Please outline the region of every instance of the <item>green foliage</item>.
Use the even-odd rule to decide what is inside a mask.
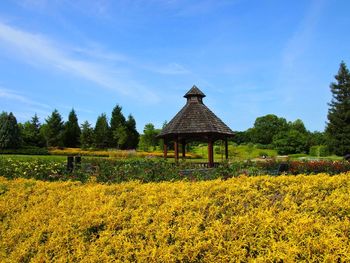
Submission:
[[[64,129],[64,143],[65,147],[78,147],[80,144],[80,139],[81,131],[78,122],[78,118],[73,108],[69,114],[68,120],[65,124]]]
[[[48,155],[49,153],[47,148],[43,148],[32,146],[27,146],[17,149],[2,149],[0,150],[0,154],[9,154],[26,155]]]
[[[326,143],[326,137],[324,132],[320,132],[314,131],[316,132],[309,133],[309,139],[308,137],[309,143],[309,145],[314,146],[321,145],[325,145]]]
[[[312,156],[318,157],[319,155],[319,146],[314,146],[310,147],[309,151],[309,155]]]
[[[94,129],[93,129],[88,121],[86,121],[82,124],[81,129],[81,131],[80,140],[82,148],[84,148],[84,149],[92,147],[94,142]]]
[[[43,130],[42,134],[44,135],[47,145],[52,147],[63,146],[63,139],[64,127],[63,123],[62,118],[56,108],[52,113],[46,120],[46,124],[43,128]]]
[[[0,114],[0,149],[14,149],[19,148],[21,143],[20,130],[15,117],[11,111],[8,115],[5,111]]]
[[[250,129],[247,131],[248,135],[253,143],[267,144],[271,144],[273,140],[273,137],[279,133],[288,129],[287,121],[283,118],[280,118],[275,115],[271,114],[270,114],[260,117],[257,118],[254,124],[254,127]]]
[[[120,149],[124,149],[127,142],[128,136],[127,132],[127,127],[125,126],[120,126],[113,130],[112,133],[113,141],[116,142],[117,142],[117,148]]]
[[[32,120],[26,122],[22,125],[20,125],[21,129],[21,135],[24,145],[26,146],[43,147],[45,144],[45,140],[40,132],[41,124],[40,124],[38,116],[35,114],[32,118]]]
[[[112,113],[110,124],[110,128],[112,136],[111,145],[111,146],[123,149],[125,148],[126,138],[126,121],[124,116],[122,113],[122,107],[118,105],[116,105],[113,110]]]
[[[320,157],[324,157],[329,156],[330,153],[328,147],[324,145],[317,145],[319,146],[314,146],[310,147],[309,155],[311,156]]]
[[[278,174],[278,168],[281,163],[273,160],[261,162],[254,162],[250,161],[229,163],[224,161],[218,169],[198,169],[195,165],[185,162],[175,165],[163,159],[136,159],[122,160],[99,158],[83,158],[81,165],[75,168],[72,172],[67,170],[66,164],[66,160],[39,159],[41,158],[31,159],[9,158],[0,156],[0,175],[9,179],[22,178],[31,178],[48,181],[61,181],[72,180],[86,182],[92,179],[102,183],[119,183],[129,181],[138,180],[142,182],[152,182],[182,180],[209,180],[219,178],[226,179],[244,174],[250,176],[270,174]],[[286,174],[310,174],[321,173],[336,174],[346,172],[350,170],[350,162],[344,161],[288,161]]]
[[[133,116],[131,115],[129,115],[127,120],[126,123],[126,131],[127,135],[126,146],[127,149],[136,149],[137,146],[139,142],[139,136],[140,136],[136,128],[136,122]]]
[[[344,155],[350,153],[350,73],[345,63],[341,62],[339,70],[337,75],[335,76],[336,82],[331,83],[330,87],[332,94],[332,99],[329,105],[328,116],[328,121],[326,131],[328,145],[331,151],[338,155]]]
[[[319,156],[321,157],[325,157],[330,155],[330,152],[328,146],[322,145],[320,146],[319,147]]]
[[[250,142],[250,137],[249,132],[245,131],[235,131],[234,134],[234,138],[233,136],[232,141],[238,144],[238,145],[241,144]]]
[[[109,127],[107,118],[106,114],[102,114],[97,118],[96,125],[94,131],[94,142],[96,147],[99,148],[106,148],[108,147],[111,140],[111,136],[110,127]]]
[[[307,129],[305,127],[304,122],[303,124],[302,120],[298,119],[293,122],[290,122],[288,123],[289,129],[299,131],[299,132],[304,134],[307,133]]]
[[[141,135],[139,146],[142,150],[146,151],[153,150],[155,149],[158,143],[158,139],[156,137],[160,132],[160,130],[156,130],[153,124],[151,123],[147,123],[149,124],[146,124],[143,131],[144,133],[145,134]]]
[[[274,137],[273,142],[275,148],[278,152],[280,154],[289,154],[302,153],[307,151],[307,134],[301,132],[293,129],[288,131],[279,133]]]

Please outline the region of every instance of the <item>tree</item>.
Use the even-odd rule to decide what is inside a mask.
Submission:
[[[131,149],[136,149],[137,146],[139,142],[139,136],[140,136],[136,128],[136,122],[132,115],[129,115],[127,120],[126,123],[126,131],[127,135],[126,144],[126,148]]]
[[[326,145],[326,138],[325,133],[316,131],[315,132],[309,133],[309,145],[311,146]]]
[[[8,115],[5,111],[0,114],[0,149],[15,149],[20,147],[21,141],[19,126],[18,126],[16,118],[11,111]]]
[[[44,126],[43,133],[46,140],[47,146],[52,146],[54,147],[59,146],[63,146],[63,137],[64,127],[63,123],[62,118],[56,108],[52,113],[46,120],[46,126]]]
[[[88,148],[92,146],[94,142],[94,129],[93,129],[88,121],[86,121],[82,124],[81,129],[81,131],[80,140],[82,148]]]
[[[37,114],[35,114],[30,121],[25,122],[22,126],[21,131],[21,136],[23,141],[25,145],[30,146],[43,147],[45,144],[44,139],[41,133],[40,132],[41,125],[38,118]]]
[[[294,129],[292,129],[288,131],[281,132],[274,136],[273,140],[273,144],[275,148],[278,152],[280,154],[287,154],[304,153],[308,152],[308,138],[307,134]]]
[[[109,127],[107,118],[106,114],[101,114],[97,119],[94,131],[94,142],[97,148],[107,148],[109,145],[111,140],[111,136],[110,127]]]
[[[80,143],[80,137],[81,131],[78,122],[78,118],[73,108],[69,114],[68,120],[65,124],[64,129],[64,145],[67,147],[78,147]]]
[[[112,137],[111,146],[113,146],[119,148],[125,148],[126,138],[126,134],[125,136],[126,130],[126,121],[124,116],[122,113],[122,107],[118,105],[116,105],[113,110],[112,113],[110,124],[111,134],[112,132]]]
[[[296,130],[302,133],[306,133],[308,132],[302,120],[298,119],[293,122],[289,122],[288,125],[290,130],[291,129]]]
[[[260,117],[257,118],[254,124],[254,127],[248,130],[249,137],[250,137],[252,142],[254,143],[267,144],[271,144],[273,140],[273,137],[282,131],[284,131],[288,130],[288,127],[287,122],[284,118],[280,118],[275,115],[271,114],[269,114],[264,116]]]
[[[151,123],[147,123],[149,124],[146,124],[143,131],[145,133],[142,135],[141,136],[139,145],[143,150],[148,151],[151,146],[153,149],[154,150],[157,144],[157,140],[158,141],[156,137],[159,133],[159,130],[156,130],[153,124]]]
[[[330,85],[332,95],[332,99],[329,104],[328,117],[327,115],[328,120],[325,131],[326,133],[328,146],[331,151],[338,155],[345,155],[350,153],[350,74],[346,64],[342,61],[339,68],[337,76],[335,75],[336,82],[332,82]]]

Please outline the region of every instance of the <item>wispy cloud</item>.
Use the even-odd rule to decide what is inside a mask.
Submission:
[[[314,35],[315,29],[320,18],[326,2],[323,0],[316,0],[318,1],[313,1],[308,12],[306,14],[304,18],[300,23],[297,29],[288,41],[283,52],[283,63],[285,67],[293,67],[297,59],[299,59],[307,50]]]
[[[60,70],[79,77],[94,83],[101,87],[116,91],[122,95],[132,97],[136,99],[140,98],[134,94],[144,93],[148,95],[147,100],[150,102],[158,101],[158,96],[141,84],[133,80],[123,68],[114,67],[109,67],[103,62],[94,60],[91,56],[96,56],[100,58],[106,57],[116,59],[110,54],[103,55],[100,53],[90,54],[90,57],[78,58],[78,54],[72,54],[70,51],[75,49],[53,41],[42,35],[31,33],[21,30],[0,22],[0,35],[1,45],[9,50],[20,59],[28,63],[49,67],[53,69]],[[142,100],[145,101],[144,97]]]
[[[163,66],[142,66],[146,69],[153,72],[161,74],[170,75],[177,75],[190,74],[191,72],[183,66],[177,63],[170,63],[170,64]]]
[[[35,101],[24,96],[17,92],[16,91],[3,88],[0,87],[0,98],[4,99],[11,100],[21,103],[23,103],[30,106],[34,106],[46,109],[50,109],[52,107],[48,105],[40,102]]]

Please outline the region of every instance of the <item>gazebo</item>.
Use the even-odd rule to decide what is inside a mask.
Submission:
[[[167,152],[168,144],[173,141],[174,143],[174,149],[175,161],[178,162],[179,156],[179,144],[182,143],[182,155],[185,159],[186,153],[186,143],[193,141],[200,141],[208,143],[208,167],[214,167],[214,156],[213,145],[216,140],[223,140],[225,143],[225,156],[228,160],[228,138],[233,137],[234,134],[232,130],[220,119],[203,103],[203,99],[206,95],[194,85],[184,96],[187,100],[186,104],[166,126],[165,126],[157,138],[164,138],[164,158],[167,158]]]

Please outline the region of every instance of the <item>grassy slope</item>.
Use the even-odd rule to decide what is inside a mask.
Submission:
[[[66,182],[51,183],[22,179],[10,181],[0,178],[0,262],[63,261],[108,262],[112,261],[167,262],[177,261],[184,262],[217,262],[258,260],[267,262],[280,261],[293,262],[300,261],[335,262],[340,259],[344,261],[350,261],[350,204],[349,193],[350,187],[349,174],[335,176],[319,175],[314,176],[240,177],[225,181],[148,183],[144,184],[133,182],[109,186],[93,183],[85,184]]]

